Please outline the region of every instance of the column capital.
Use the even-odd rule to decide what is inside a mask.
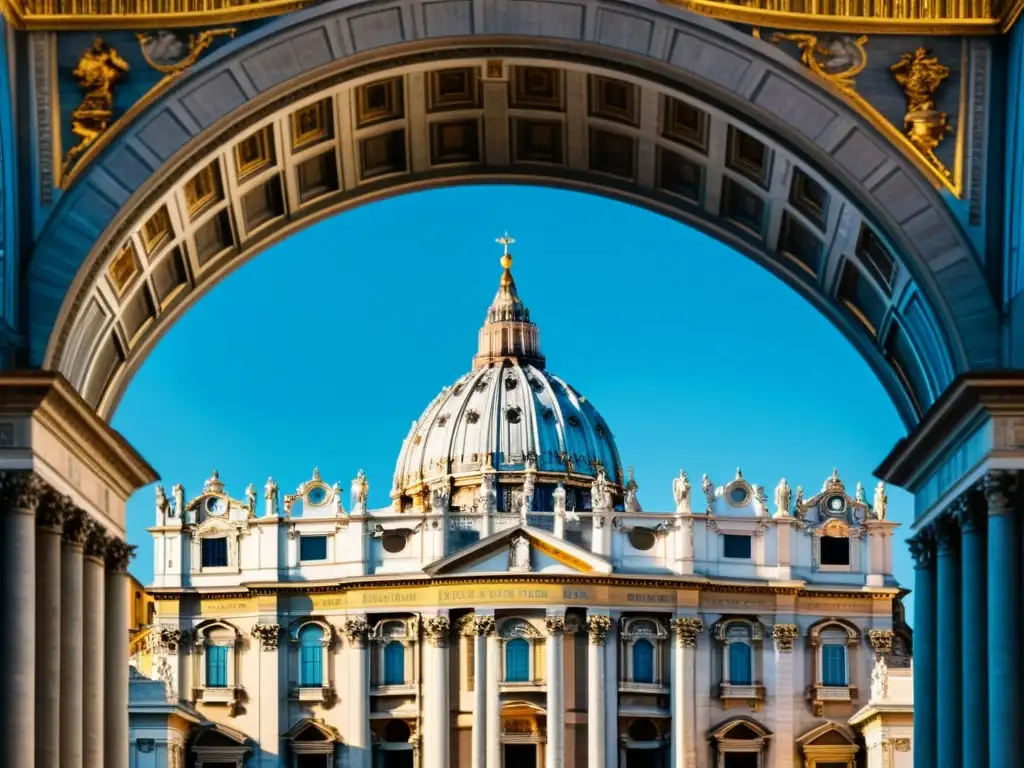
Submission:
[[[76,507],[70,497],[64,494],[60,494],[48,487],[43,493],[37,508],[36,518],[38,526],[57,532],[62,532],[64,521]]]
[[[8,470],[0,472],[0,504],[9,511],[22,512],[34,514],[37,510],[43,498],[49,487],[35,472],[28,470]]]
[[[284,629],[281,625],[272,623],[255,623],[251,629],[251,634],[253,638],[259,640],[262,650],[277,650],[279,646],[279,642]]]
[[[671,620],[672,629],[675,633],[677,642],[681,647],[696,647],[698,635],[703,631],[704,625],[701,619],[693,617],[678,617]]]
[[[84,543],[88,534],[88,529],[89,519],[87,513],[82,509],[75,507],[68,512],[63,521],[63,539],[65,543],[76,546],[82,546]]]
[[[458,625],[459,634],[464,637],[485,636],[492,634],[495,630],[495,617],[492,615],[478,614],[469,614],[461,618]]]
[[[795,624],[785,623],[775,624],[772,629],[772,636],[775,642],[776,649],[781,652],[789,653],[793,651],[795,641],[799,634],[799,627]]]
[[[872,647],[875,651],[876,657],[881,656],[888,656],[892,654],[894,633],[892,630],[880,629],[870,629],[868,632],[868,639]]]
[[[174,627],[162,626],[158,626],[153,628],[151,635],[153,645],[155,649],[169,652],[176,653],[181,645],[187,644],[189,637],[188,631]]]
[[[369,629],[369,625],[365,616],[351,616],[345,620],[343,632],[350,645],[357,647],[361,647],[365,644]]]
[[[586,626],[590,639],[591,644],[603,647],[606,643],[608,635],[611,629],[612,623],[610,616],[599,614],[589,614],[586,620]]]
[[[934,527],[928,526],[907,541],[915,568],[921,570],[927,570],[933,567],[936,547]]]
[[[106,554],[107,545],[110,540],[105,528],[90,518],[87,518],[85,524],[85,536],[84,540],[85,556],[104,559]]]
[[[954,514],[943,514],[935,520],[935,545],[937,553],[947,553],[953,550],[959,538],[959,518]]]
[[[450,622],[448,617],[441,614],[425,617],[422,623],[423,634],[432,645],[436,647],[442,647],[447,644],[450,628]]]
[[[117,572],[126,572],[129,562],[134,558],[137,547],[126,543],[117,538],[111,537],[108,541],[104,552],[107,568],[112,571]]]
[[[548,635],[553,636],[558,636],[563,635],[567,632],[565,616],[556,615],[547,615],[544,620],[545,625]]]
[[[967,534],[974,533],[984,528],[987,515],[987,504],[983,489],[983,483],[981,480],[957,498],[953,505],[952,513],[959,521],[961,533]]]
[[[991,470],[986,473],[981,482],[983,492],[987,501],[989,515],[998,515],[1010,512],[1015,509],[1018,502],[1019,472],[1015,470]]]

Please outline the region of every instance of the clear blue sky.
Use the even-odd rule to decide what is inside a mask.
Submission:
[[[216,467],[233,495],[241,498],[249,481],[261,488],[271,474],[284,490],[297,487],[318,465],[325,479],[347,487],[360,467],[370,479],[370,505],[386,506],[397,454],[409,426],[441,389],[469,370],[479,328],[498,284],[500,248],[493,241],[507,228],[516,239],[513,269],[519,290],[539,328],[548,366],[590,399],[613,428],[624,464],[634,465],[645,510],[671,509],[671,481],[683,467],[693,479],[706,472],[720,485],[740,466],[748,479],[772,491],[781,476],[815,493],[835,465],[851,491],[857,479],[872,489],[872,471],[904,432],[894,407],[864,361],[834,327],[786,285],[741,255],[683,225],[622,203],[576,193],[529,187],[488,186],[454,188],[398,197],[335,216],[280,243],[234,272],[203,297],[161,340],[128,388],[113,423],[160,473],[167,487],[181,481],[189,498]],[[128,540],[140,546],[131,570],[146,584],[152,576],[153,487],[146,487],[129,500]],[[912,587],[912,572],[903,528],[894,539],[897,579]],[[912,519],[912,497],[895,488],[889,490],[891,518],[906,524]],[[844,375],[821,377],[823,366]]]

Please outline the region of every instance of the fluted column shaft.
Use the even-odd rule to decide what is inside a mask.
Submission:
[[[472,616],[471,633],[468,641],[473,643],[473,657],[474,667],[473,672],[474,710],[472,716],[472,737],[471,764],[472,768],[485,768],[487,748],[487,709],[497,706],[497,701],[489,702],[487,694],[487,638],[494,630],[494,617],[486,615]]]
[[[703,628],[703,620],[693,617],[678,617],[673,620],[672,628],[676,636],[673,651],[673,681],[672,703],[676,708],[673,721],[673,741],[679,741],[678,756],[682,768],[697,768],[697,748],[695,703],[696,651],[697,639]]]
[[[496,633],[491,633],[486,640],[487,661],[486,666],[486,698],[490,704],[486,711],[486,768],[502,768],[501,738],[501,711],[499,695],[499,682],[502,665],[499,641]]]
[[[961,768],[962,750],[961,727],[961,638],[959,529],[954,519],[946,517],[937,523],[937,648],[936,652],[938,701],[937,710],[937,752],[939,768]]]
[[[959,510],[961,525],[961,640],[976,636],[979,628],[986,625],[986,585],[987,581],[985,528],[987,521],[987,510],[984,498],[977,493],[964,498]],[[962,726],[962,766],[988,766],[987,713],[988,709],[987,648],[985,643],[974,643],[966,653],[961,646]]]
[[[546,661],[546,677],[547,731],[546,736],[547,742],[545,768],[564,768],[564,643],[565,621],[564,616],[550,615],[545,619],[548,632],[548,636],[545,647]]]
[[[36,662],[35,676],[36,694],[36,733],[35,756],[37,766],[56,766],[60,765],[61,673],[61,549],[62,545],[63,501],[48,492],[37,511],[36,552],[36,582],[37,586],[35,624]]]
[[[1017,506],[1018,480],[1016,472],[990,472],[986,478],[985,491],[988,503],[987,601],[988,723],[989,764],[993,766],[1014,766],[1020,758],[1021,700],[1021,659],[1020,655],[1021,619],[1020,521]],[[915,708],[919,704],[915,692]]]
[[[425,723],[423,748],[426,768],[449,768],[449,745],[450,725],[448,645],[450,626],[447,615],[436,615],[424,621],[424,633],[427,639],[424,648],[425,686],[423,717]]]
[[[936,707],[937,687],[937,633],[936,629],[937,593],[934,532],[930,529],[924,529],[912,538],[909,542],[915,565],[914,699],[915,708],[914,719],[915,732],[914,759],[914,768],[935,768],[937,764],[937,711]]]
[[[105,759],[104,768],[128,768],[129,757],[128,684],[128,636],[127,629],[129,622],[128,589],[128,578],[126,570],[134,548],[115,538],[109,542],[106,555],[104,650],[104,747]]]
[[[35,475],[25,472],[4,472],[0,477],[0,501],[4,508],[0,524],[4,525],[3,550],[0,554],[0,566],[3,570],[2,615],[7,622],[4,632],[0,633],[0,662],[4,684],[0,694],[0,765],[35,768],[34,738],[36,722],[35,697],[35,672],[36,646],[34,638],[36,607],[36,509],[43,486]]]
[[[609,615],[593,614],[587,618],[587,628],[589,636],[588,651],[588,725],[587,729],[588,745],[588,768],[606,768],[606,728],[607,720],[605,688],[606,684],[606,670],[605,659],[607,638],[611,623]]]
[[[83,601],[84,538],[86,533],[86,516],[81,510],[70,512],[64,523],[64,540],[62,548],[60,577],[61,583],[61,600],[60,621],[61,625],[60,668],[60,724],[59,731],[60,753],[60,768],[83,768]]]
[[[104,705],[105,615],[105,600],[106,594],[104,554],[106,547],[106,536],[97,526],[90,526],[85,545],[85,554],[83,566],[83,594],[88,597],[83,601],[82,646],[83,667],[82,671],[83,707],[82,729],[83,733],[83,766],[105,766],[104,739],[105,734],[104,721],[105,709]]]

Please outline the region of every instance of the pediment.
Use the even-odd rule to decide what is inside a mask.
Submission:
[[[525,575],[541,573],[580,573],[609,574],[613,569],[608,560],[576,545],[558,538],[547,532],[527,525],[519,525],[499,532],[429,565],[423,570],[430,575],[443,575],[494,573],[521,573]]]
[[[856,737],[850,728],[840,723],[830,721],[817,726],[798,738],[797,743],[804,747],[811,746],[847,746],[856,745]]]
[[[285,738],[292,742],[339,742],[340,738],[338,733],[335,729],[319,720],[311,718],[307,718],[298,722],[285,734]]]

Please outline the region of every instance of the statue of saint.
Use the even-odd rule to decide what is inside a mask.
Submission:
[[[528,572],[531,570],[530,559],[530,550],[529,539],[524,535],[519,535],[510,542],[509,559],[509,570],[512,572]]]
[[[775,489],[774,498],[777,516],[789,516],[791,499],[791,489],[785,478],[782,478]]]
[[[437,487],[431,491],[431,505],[433,513],[442,513],[447,512],[448,508],[449,492],[447,488]]]
[[[353,508],[365,511],[368,498],[369,486],[364,470],[360,469],[351,484],[351,496]]]
[[[679,477],[674,479],[672,485],[673,496],[675,501],[677,514],[685,512],[685,508],[689,500],[689,495],[691,488],[688,478],[684,470],[680,469]]]
[[[180,518],[183,516],[184,510],[184,490],[182,484],[178,483],[172,487],[172,494],[174,501],[174,515]]]
[[[532,511],[535,491],[536,477],[533,472],[527,472],[524,482],[522,493],[520,513],[524,521]]]
[[[256,515],[256,507],[257,493],[254,484],[250,483],[246,488],[247,510],[247,516],[253,519]]]
[[[603,467],[598,469],[596,478],[591,487],[591,508],[594,510],[603,510],[610,509],[612,504],[611,494],[608,489],[607,478]]]
[[[278,494],[278,486],[271,476],[264,486],[264,493],[266,512],[267,516],[277,516]]]
[[[633,468],[631,465],[628,469],[628,478],[625,489],[624,507],[626,512],[631,513],[638,513],[642,511],[637,496],[639,488],[638,484],[635,479]]]
[[[795,508],[794,510],[796,518],[803,519],[806,511],[804,500],[804,492],[802,486],[798,485],[796,491]]]
[[[162,485],[156,485],[156,511],[158,516],[167,517],[173,517],[173,511],[164,489]]]
[[[878,520],[885,520],[887,513],[887,505],[888,499],[885,490],[885,482],[879,481],[874,490],[873,505],[873,513]]]
[[[482,482],[478,495],[478,507],[482,514],[494,514],[497,508],[497,495],[495,474],[492,472],[484,472]]]
[[[556,516],[565,516],[567,503],[567,493],[561,482],[559,482],[552,495],[553,499],[553,510]]]
[[[702,475],[702,489],[706,497],[707,505],[707,510],[709,511],[713,508],[715,496],[714,484],[706,473]]]

